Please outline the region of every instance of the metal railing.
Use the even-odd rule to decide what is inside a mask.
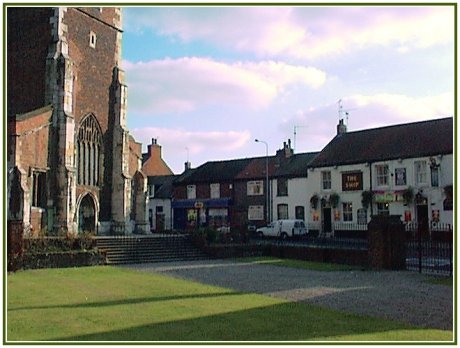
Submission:
[[[449,242],[443,242],[431,240],[423,240],[420,238],[409,240],[406,244],[406,269],[422,273],[437,274],[441,275],[452,276],[453,268],[453,244]]]

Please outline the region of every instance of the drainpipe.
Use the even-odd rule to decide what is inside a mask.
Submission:
[[[370,184],[369,189],[371,193],[372,191],[372,182],[373,184],[372,177],[372,162],[368,162],[369,168],[369,172]],[[370,208],[370,212],[371,218],[373,215],[373,203],[371,200]]]

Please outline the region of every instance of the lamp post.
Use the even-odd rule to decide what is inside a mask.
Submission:
[[[265,145],[266,149],[266,170],[265,168],[266,174],[266,218],[267,226],[270,222],[270,205],[269,190],[268,171],[268,143],[262,140],[256,139],[255,138],[255,142],[262,143]]]

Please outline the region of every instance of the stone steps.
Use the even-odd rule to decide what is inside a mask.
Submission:
[[[152,262],[178,261],[199,260],[211,258],[193,245],[189,236],[183,235],[165,236],[124,236],[102,237],[97,237],[96,241],[96,245],[99,250],[106,254],[107,264],[149,263]]]

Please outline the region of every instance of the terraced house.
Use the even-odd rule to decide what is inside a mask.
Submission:
[[[342,120],[338,126],[336,135],[309,165],[308,194],[311,209],[309,219],[312,228],[326,234],[350,231],[349,235],[355,235],[365,228],[373,214],[399,215],[406,224],[421,228],[427,233],[440,230],[451,231],[453,219],[453,118],[439,119],[358,131],[348,132]]]
[[[306,153],[294,155],[289,141],[273,156],[208,162],[188,173],[186,172],[174,181],[173,207],[174,221],[174,227],[178,229],[206,226],[218,228],[223,226],[242,231],[264,225],[273,219],[284,218],[299,218],[304,219],[308,208],[306,194],[307,165],[317,153]],[[267,168],[269,183],[267,188]],[[275,205],[277,210],[272,211]]]
[[[120,69],[121,55],[122,21],[120,8],[98,7],[87,8],[57,7],[7,7],[7,95],[8,139],[7,154],[8,176],[8,215],[9,227],[16,226],[27,234],[89,231],[99,234],[128,234],[134,232],[145,232],[147,228],[146,209],[146,178],[141,169],[141,144],[135,141],[126,128],[127,87],[124,80],[124,72]]]

